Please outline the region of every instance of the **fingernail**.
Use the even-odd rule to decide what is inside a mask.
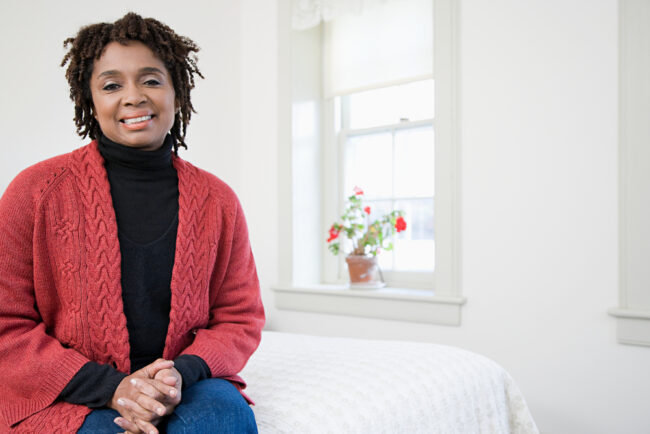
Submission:
[[[158,408],[157,413],[162,416],[163,414],[164,416],[165,410],[164,408]]]
[[[171,397],[175,397],[177,394],[177,393],[176,389],[171,389],[170,391],[170,395]]]
[[[118,425],[121,425],[121,421],[122,422],[120,417],[116,417],[114,420],[114,423]]]
[[[137,383],[136,379],[132,379],[131,378],[130,383],[135,386]]]
[[[118,404],[120,405],[124,405],[125,402],[124,401],[122,398],[119,398],[117,401]]]

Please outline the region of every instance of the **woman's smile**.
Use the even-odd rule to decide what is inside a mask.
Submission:
[[[151,120],[153,119],[154,115],[138,115],[131,117],[125,117],[119,121],[125,126],[123,127],[129,130],[132,131],[143,129],[149,126]]]

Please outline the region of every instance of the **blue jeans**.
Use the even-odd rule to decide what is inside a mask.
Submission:
[[[183,391],[181,402],[170,416],[159,425],[159,432],[172,434],[191,433],[219,433],[240,434],[257,433],[257,428],[253,412],[238,390],[228,381],[216,378],[201,381]],[[112,421],[120,415],[114,410],[105,408],[92,411],[86,418],[78,433],[85,434],[113,434],[124,431]]]

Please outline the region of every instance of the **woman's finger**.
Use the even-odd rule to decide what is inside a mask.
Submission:
[[[137,403],[127,398],[122,397],[117,400],[117,404],[127,410],[136,418],[144,420],[151,420],[155,418],[159,418],[157,414],[144,408]]]
[[[132,379],[131,382],[139,391],[159,401],[164,400],[168,396],[174,399],[178,394],[178,390],[160,380],[152,380],[148,381],[143,379]]]
[[[174,366],[174,362],[171,360],[158,359],[149,365],[145,366],[142,370],[148,378],[153,378],[158,371],[165,369],[169,369]]]
[[[166,375],[168,376],[160,377],[160,381],[167,385],[172,386],[176,386],[178,382],[178,379],[173,375]]]
[[[154,378],[157,380],[168,386],[174,386],[174,389],[169,389],[168,397],[169,396],[176,399],[177,395],[180,400],[180,389],[182,386],[182,380],[180,377],[180,373],[173,368],[159,371]]]
[[[143,433],[150,434],[159,434],[159,433],[156,427],[152,424],[151,423],[138,418],[136,418],[135,421],[136,425],[141,429]]]
[[[165,404],[144,394],[140,394],[136,399],[136,403],[140,405],[143,409],[148,410],[154,413],[160,417],[164,416],[166,412]]]
[[[121,427],[119,428],[125,429],[125,434],[138,434],[142,433],[142,432],[138,426],[132,422],[123,417],[117,417],[114,419],[114,423]]]
[[[143,379],[136,379],[134,378],[130,380],[132,385],[136,387],[140,392],[154,399],[159,400],[164,398],[164,393],[147,381]]]

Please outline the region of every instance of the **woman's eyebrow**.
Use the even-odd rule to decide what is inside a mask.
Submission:
[[[162,75],[165,75],[165,73],[161,70],[159,68],[153,67],[143,67],[145,68],[141,68],[140,71],[142,73],[158,73]]]
[[[163,71],[158,68],[154,67],[144,67],[139,70],[140,73],[158,73],[164,76],[165,75]],[[108,76],[114,76],[121,75],[120,71],[116,70],[108,70],[101,73],[96,77],[100,78]]]
[[[116,70],[108,70],[101,73],[96,77],[99,78],[107,76],[113,76],[120,75],[120,72]]]

